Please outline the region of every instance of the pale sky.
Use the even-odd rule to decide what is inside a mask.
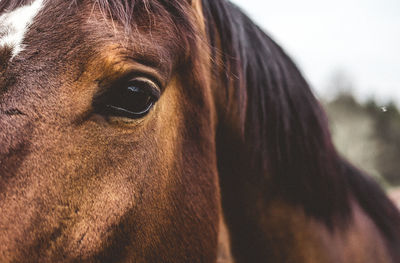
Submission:
[[[313,0],[281,0],[277,1],[267,0],[230,0],[243,8],[247,14],[251,17],[284,48],[295,61],[311,84],[313,88],[319,96],[328,96],[333,94],[329,89],[329,81],[335,72],[345,72],[353,82],[353,91],[361,101],[372,96],[376,97],[380,104],[384,104],[390,100],[395,100],[400,106],[400,0],[337,0],[333,1]]]

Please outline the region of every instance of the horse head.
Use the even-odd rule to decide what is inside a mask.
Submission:
[[[134,256],[136,262],[187,260],[194,258],[209,262],[215,257],[218,225],[219,199],[214,135],[216,115],[201,61],[193,61],[193,55],[201,52],[197,33],[198,27],[194,10],[188,1],[126,1],[127,6],[119,6],[119,1],[36,1],[11,6],[13,1],[2,1],[1,32],[0,177],[1,201],[0,230],[1,261],[35,261],[86,260],[119,261]]]

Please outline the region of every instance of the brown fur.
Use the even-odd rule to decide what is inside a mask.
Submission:
[[[213,120],[208,89],[197,89],[186,47],[179,45],[177,28],[163,20],[169,17],[156,17],[148,24],[145,10],[136,10],[135,14],[143,13],[143,21],[138,17],[137,27],[127,39],[122,25],[105,20],[101,11],[89,2],[83,2],[69,8],[66,1],[49,1],[30,29],[25,41],[28,45],[22,53],[10,62],[2,72],[8,81],[2,81],[1,114],[1,144],[0,261],[53,262],[67,261],[136,262],[212,262],[216,257],[219,205]],[[163,95],[149,115],[141,120],[114,118],[107,119],[92,112],[92,100],[100,87],[132,71],[153,75],[163,84]],[[5,114],[13,108],[24,114],[15,115]]]

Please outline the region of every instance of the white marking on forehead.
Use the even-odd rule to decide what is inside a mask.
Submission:
[[[0,16],[0,47],[8,46],[8,47],[12,48],[12,59],[17,55],[24,49],[23,40],[27,31],[28,31],[29,26],[33,23],[34,19],[39,12],[43,6],[43,0],[34,0],[31,4],[24,6],[18,8],[10,12],[4,14]]]

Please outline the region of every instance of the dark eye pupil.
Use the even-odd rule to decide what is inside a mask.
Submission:
[[[140,88],[135,86],[130,86],[119,92],[119,99],[114,101],[113,105],[109,105],[111,106],[118,107],[124,109],[133,113],[141,113],[147,110],[147,109],[152,103],[152,98],[150,94],[148,94]]]
[[[156,97],[153,92],[154,88],[150,84],[145,81],[134,81],[126,85],[119,85],[119,87],[113,89],[101,95],[101,97],[95,101],[94,106],[97,112],[103,115],[110,116],[114,116],[132,118],[141,118],[149,112],[153,105],[156,100]]]

